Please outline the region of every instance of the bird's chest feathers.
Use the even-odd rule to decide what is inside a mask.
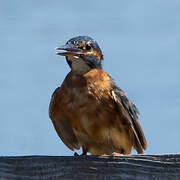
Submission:
[[[80,131],[81,132],[85,133],[83,129],[84,129],[88,132],[93,134],[96,129],[96,124],[99,128],[103,122],[104,127],[109,127],[109,121],[105,122],[105,117],[109,119],[111,119],[109,115],[112,109],[111,105],[113,104],[109,101],[111,101],[110,88],[110,78],[106,73],[99,69],[95,69],[91,70],[87,73],[82,76],[83,75],[74,75],[71,71],[70,73],[65,81],[66,81],[66,91],[67,93],[66,98],[67,96],[66,102],[63,107],[64,108],[65,108],[68,113],[69,119],[71,119],[72,124],[73,128],[77,131],[76,133]],[[104,129],[102,129],[102,132],[104,132]]]
[[[106,73],[99,69],[93,69],[83,75],[81,75],[73,74],[71,71],[69,78],[66,80],[70,81],[68,83],[69,87],[66,88],[68,95],[69,101],[69,106],[72,108],[90,108],[90,106],[95,107],[103,101],[108,99],[109,98],[110,88],[109,76]]]

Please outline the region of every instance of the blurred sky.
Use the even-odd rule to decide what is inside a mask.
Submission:
[[[68,39],[78,35],[88,35],[94,38],[98,43],[103,51],[104,57],[103,67],[115,80],[118,85],[122,88],[139,109],[140,113],[140,122],[147,138],[148,145],[148,149],[144,154],[176,153],[180,152],[180,77],[180,0],[155,0],[147,1],[139,0],[135,1],[119,0],[103,1],[105,0],[78,1],[57,0],[51,1],[47,0],[29,1],[15,0],[17,1],[4,1],[0,0],[0,155],[71,155],[73,154],[61,141],[57,135],[48,116],[48,108],[51,96],[54,90],[59,86],[70,69],[67,64],[64,57],[56,56],[54,49],[56,46],[64,44]]]

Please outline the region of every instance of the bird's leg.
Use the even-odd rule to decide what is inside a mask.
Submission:
[[[121,152],[114,152],[110,155],[115,156],[124,156],[125,154],[125,152],[123,148],[119,151]]]
[[[82,152],[81,156],[86,155],[87,155],[87,148],[86,147],[82,147]]]

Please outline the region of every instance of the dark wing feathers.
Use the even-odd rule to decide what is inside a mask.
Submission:
[[[137,117],[138,119],[139,112],[135,105],[129,100],[125,94],[120,88],[116,87],[117,88],[114,88],[115,93],[119,96],[117,97],[120,97],[121,100],[123,105],[128,111],[132,118],[133,118]]]
[[[131,125],[134,135],[134,147],[138,152],[139,153],[143,153],[143,149],[146,149],[147,147],[146,139],[145,137],[142,129],[139,122],[138,117],[139,112],[135,105],[131,102],[125,94],[120,88],[116,86],[114,82],[112,81],[113,82],[111,86],[112,88],[114,98],[117,104],[121,103],[127,112],[130,117],[127,117],[128,120]],[[120,108],[122,107],[121,105]]]

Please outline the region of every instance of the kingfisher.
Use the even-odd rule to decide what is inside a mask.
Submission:
[[[129,155],[134,148],[138,154],[143,154],[143,152],[147,147],[147,143],[138,118],[139,112],[135,105],[129,100],[124,91],[117,86],[111,76],[102,70],[102,66],[103,54],[97,42],[88,36],[79,36],[69,39],[65,45],[56,48],[56,55],[65,56],[68,64],[71,70],[65,78],[61,86],[55,90],[52,96],[49,108],[49,115],[56,131],[60,138],[67,147],[73,151],[79,150],[82,147],[82,155],[89,153],[93,155]]]

